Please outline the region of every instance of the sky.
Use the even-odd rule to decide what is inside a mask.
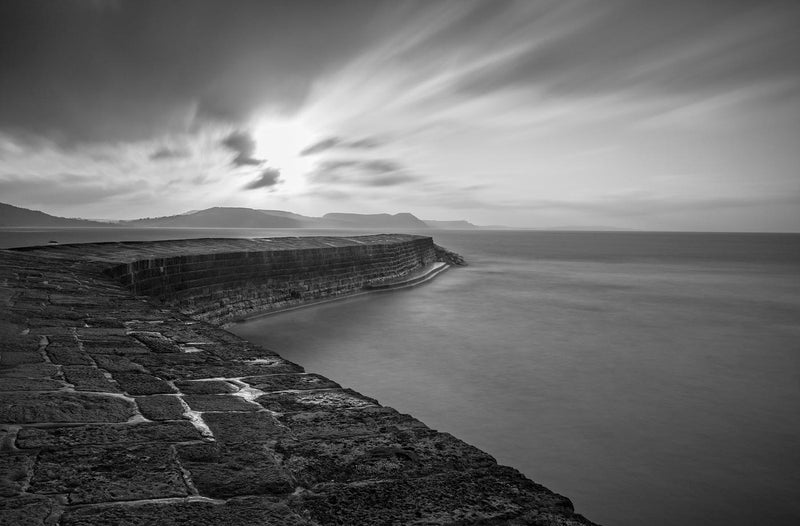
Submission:
[[[3,0],[0,4],[0,201],[67,217],[122,219],[168,215],[220,205],[287,210],[315,217],[330,212],[381,213],[409,212],[421,218],[536,228],[582,226],[667,230],[800,232],[800,1],[507,0],[403,1]]]

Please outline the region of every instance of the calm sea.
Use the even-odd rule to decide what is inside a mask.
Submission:
[[[516,467],[532,479],[570,497],[579,512],[605,525],[672,524],[735,525],[800,523],[800,235],[742,234],[432,231],[435,241],[466,256],[471,266],[450,270],[431,282],[412,289],[369,295],[252,320],[233,327],[235,333],[279,351],[283,356],[421,419],[433,428],[449,432],[493,454],[499,462]],[[296,231],[174,230],[123,231],[128,239],[224,236],[295,235]],[[82,234],[81,240],[112,239],[122,233]],[[10,246],[7,229],[0,231],[0,246]],[[57,234],[50,230],[34,241],[45,242]],[[61,230],[59,242],[78,240]]]

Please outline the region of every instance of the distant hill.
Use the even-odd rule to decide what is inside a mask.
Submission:
[[[247,208],[215,207],[204,210],[179,215],[154,218],[148,218],[122,222],[121,225],[126,226],[139,227],[143,226],[152,227],[177,227],[230,228],[302,228],[303,224],[298,220]]]
[[[332,227],[355,228],[392,228],[415,229],[425,229],[429,228],[427,224],[410,213],[400,213],[392,215],[388,214],[363,214],[341,213],[330,213],[325,215],[321,218]]]
[[[459,230],[478,229],[481,228],[469,222],[464,220],[452,221],[441,221],[431,220],[425,219],[424,222],[430,227],[436,229],[457,229]]]
[[[324,228],[324,224],[323,218],[306,216],[288,211],[276,210],[257,210],[260,212],[271,215],[281,217],[292,219],[301,223],[303,227],[314,228]]]
[[[107,220],[95,221],[57,217],[41,212],[0,203],[0,226],[99,227],[103,226],[126,227],[216,228],[299,228],[320,229],[329,228],[374,229],[401,229],[422,230],[431,228],[440,229],[458,229],[462,230],[482,228],[465,221],[422,221],[411,213],[381,214],[330,213],[320,217],[312,217],[281,210],[262,210],[240,207],[215,207],[203,210],[193,210],[170,216],[117,221]]]
[[[78,219],[65,218],[51,215],[42,212],[19,207],[3,203],[0,203],[0,226],[5,227],[28,226],[69,227],[98,227],[109,226],[107,223]]]

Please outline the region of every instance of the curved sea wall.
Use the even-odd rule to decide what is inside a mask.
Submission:
[[[573,510],[572,503],[464,442],[397,411],[240,338],[209,322],[287,305],[356,293],[364,289],[416,283],[443,268],[437,257],[456,265],[460,258],[436,248],[429,237],[391,235],[344,238],[289,238],[250,240],[195,240],[50,246],[0,252],[0,524],[91,526],[195,524],[235,526],[264,525],[321,526],[407,524],[451,525],[456,524],[570,526],[593,524]]]
[[[254,315],[353,294],[375,285],[417,273],[429,267],[444,254],[429,237],[395,234],[348,237],[287,238],[212,240],[208,239],[141,243],[106,243],[80,246],[81,256],[110,262],[122,258],[124,262],[111,265],[105,272],[128,287],[136,294],[156,298],[195,318],[218,324]],[[46,251],[64,256],[76,255],[77,246],[47,247]]]

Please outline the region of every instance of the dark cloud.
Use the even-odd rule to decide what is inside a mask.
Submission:
[[[397,163],[390,160],[369,160],[361,163],[361,167],[368,171],[381,174],[401,171],[402,167]]]
[[[314,154],[322,152],[330,149],[335,147],[341,143],[340,138],[332,137],[313,144],[307,147],[300,152],[300,156],[305,156]]]
[[[178,148],[170,148],[165,146],[158,149],[152,153],[149,157],[152,160],[166,160],[182,158],[186,158],[190,156],[190,154],[187,150]]]
[[[410,173],[400,164],[394,161],[382,159],[362,160],[348,159],[344,160],[331,160],[320,163],[316,171],[311,174],[312,180],[319,183],[341,183],[362,186],[378,187],[395,186],[415,181],[419,178]]]
[[[350,141],[337,137],[330,137],[311,145],[301,151],[299,155],[303,156],[312,155],[336,148],[349,149],[373,149],[379,147],[382,143],[376,139],[372,138],[368,138]]]
[[[257,179],[244,186],[244,188],[249,190],[263,188],[270,188],[280,183],[280,170],[273,168],[268,168],[263,170]]]
[[[167,132],[185,131],[204,119],[239,124],[252,117],[252,111],[265,107],[288,112],[303,103],[316,79],[346,61],[372,38],[365,22],[390,4],[365,0],[343,2],[239,0],[234,4],[212,0],[143,0],[118,2],[113,9],[98,9],[89,1],[3,0],[0,9],[0,128],[17,136],[46,136],[64,143],[144,139]]]
[[[0,193],[4,200],[23,207],[30,204],[45,205],[88,205],[95,204],[99,201],[129,196],[149,189],[150,184],[140,179],[114,182],[106,181],[96,176],[91,175],[68,173],[61,173],[51,177],[12,175],[0,175]]]
[[[242,126],[258,108],[287,113],[301,107],[318,80],[362,53],[400,34],[418,35],[416,29],[448,9],[456,13],[439,29],[402,52],[402,59],[412,65],[435,56],[452,63],[453,56],[467,62],[547,34],[547,38],[516,59],[496,61],[465,76],[456,89],[472,95],[509,87],[535,87],[563,95],[646,89],[662,93],[715,90],[768,80],[800,85],[796,58],[800,52],[797,35],[800,7],[798,1],[695,1],[610,0],[602,2],[458,2],[443,8],[438,3],[359,0],[345,2],[240,0],[233,4],[212,0],[141,0],[99,4],[91,1],[5,0],[0,3],[0,130],[21,138],[46,137],[66,144],[144,139],[170,132],[190,131],[208,120]],[[334,137],[305,149],[306,156],[331,148],[367,148],[376,145],[369,140],[349,141]]]
[[[752,2],[720,2],[613,0],[608,2],[582,4],[579,12],[571,13],[572,24],[565,23],[562,31],[514,60],[493,63],[462,80],[460,90],[473,95],[510,87],[535,86],[560,96],[614,93],[646,92],[659,95],[704,94],[747,87],[756,83],[788,81],[796,87],[800,84],[800,71],[796,59],[800,51],[796,28],[800,18],[800,3],[782,1]],[[527,20],[534,29],[539,19],[532,17]],[[487,24],[480,29],[490,30],[491,26]]]
[[[264,163],[265,160],[254,158],[256,143],[249,133],[242,131],[237,131],[232,133],[222,140],[220,144],[236,154],[231,162],[236,166],[258,166]]]

